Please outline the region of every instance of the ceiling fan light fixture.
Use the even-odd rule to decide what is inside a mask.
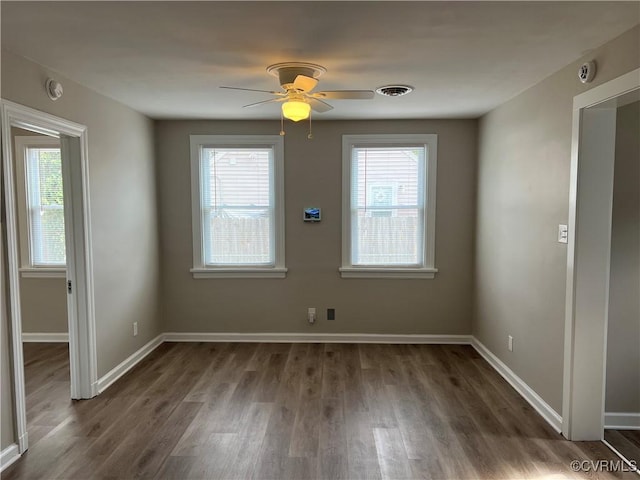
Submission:
[[[282,106],[282,113],[284,117],[295,122],[309,118],[311,107],[309,104],[303,101],[291,100],[286,102]]]

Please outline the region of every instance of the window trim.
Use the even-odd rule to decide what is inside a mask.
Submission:
[[[437,169],[437,134],[365,134],[363,135],[343,135],[342,144],[342,266],[338,269],[342,278],[372,278],[433,279],[438,270],[435,266],[436,189]],[[415,267],[401,266],[386,266],[382,265],[368,266],[353,265],[351,261],[351,175],[352,151],[355,146],[400,146],[409,144],[419,144],[424,145],[426,152],[424,174],[425,203],[423,223],[423,264]]]
[[[190,135],[191,176],[192,226],[193,254],[193,267],[190,271],[195,279],[212,278],[285,278],[287,270],[285,266],[285,223],[284,200],[284,145],[283,138],[278,135]],[[269,147],[273,149],[274,170],[273,174],[274,202],[274,265],[263,266],[255,265],[240,266],[226,265],[216,266],[206,265],[204,261],[203,234],[201,220],[201,184],[200,180],[201,164],[200,152],[203,147],[222,147],[239,148],[253,146]]]
[[[66,278],[66,267],[59,265],[52,266],[34,265],[31,258],[31,232],[28,217],[28,211],[26,161],[26,149],[31,148],[61,148],[60,140],[55,137],[35,135],[31,136],[13,136],[14,143],[16,166],[16,191],[18,211],[18,224],[20,255],[20,266],[19,271],[22,278]]]

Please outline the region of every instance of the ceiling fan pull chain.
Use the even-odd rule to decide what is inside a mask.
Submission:
[[[309,133],[307,136],[307,137],[309,140],[313,139],[312,128],[311,112],[309,112]]]
[[[284,136],[285,135],[284,126],[284,119],[283,115],[282,110],[280,111],[281,115],[281,129],[279,133],[280,136]]]

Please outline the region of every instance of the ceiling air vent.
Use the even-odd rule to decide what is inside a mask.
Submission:
[[[400,96],[405,95],[413,91],[413,87],[406,85],[385,85],[387,86],[382,86],[376,89],[376,93],[385,96],[396,97]]]

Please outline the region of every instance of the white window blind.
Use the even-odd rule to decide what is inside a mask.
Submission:
[[[354,146],[352,150],[351,167],[351,264],[355,266],[381,265],[404,266],[418,266],[423,264],[424,240],[424,218],[425,198],[424,194],[425,164],[425,145],[404,145],[389,147]]]
[[[221,148],[202,146],[201,151],[201,207],[204,262],[205,266],[275,266],[274,212],[274,153],[272,148],[255,146],[235,148]]]
[[[28,218],[30,258],[32,266],[64,266],[66,262],[65,247],[64,214],[63,191],[60,148],[37,148],[29,147],[26,151],[26,166],[27,214]]]

